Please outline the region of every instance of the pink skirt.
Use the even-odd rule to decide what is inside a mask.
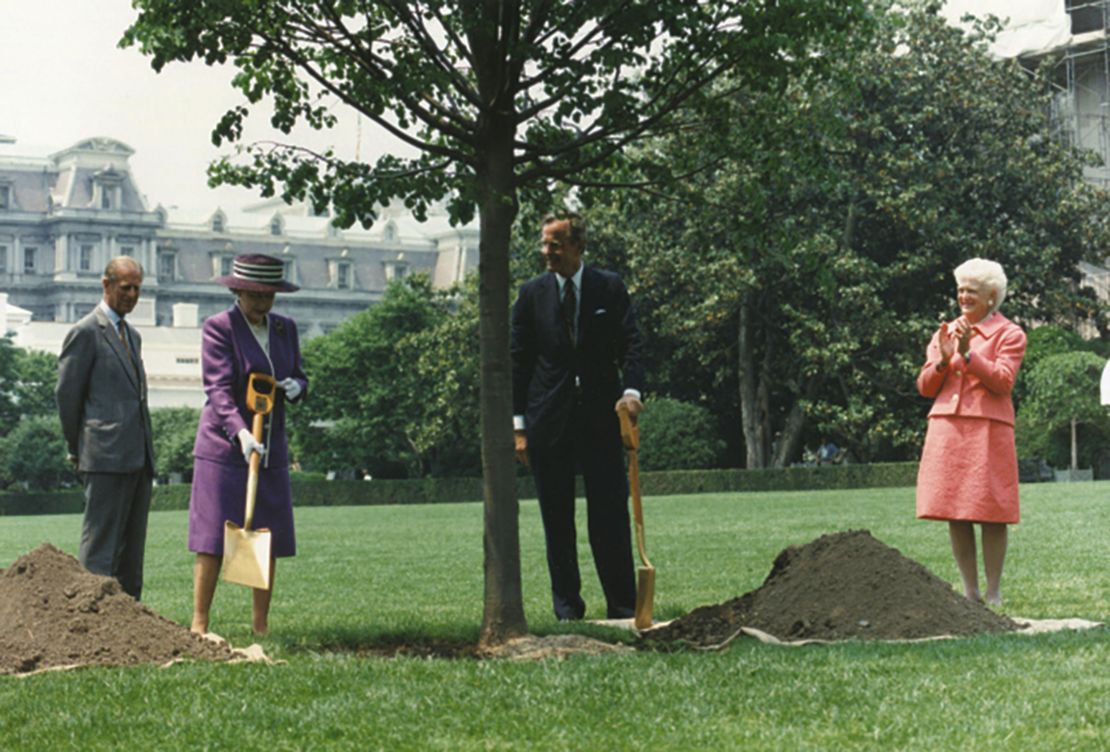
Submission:
[[[916,491],[916,514],[919,519],[948,520],[1013,524],[1019,522],[1019,478],[1013,426],[991,419],[953,416],[937,416],[930,418],[919,468]]]

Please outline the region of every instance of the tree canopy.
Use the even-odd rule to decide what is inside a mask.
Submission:
[[[1020,322],[1101,323],[1104,311],[1091,290],[1080,286],[1079,261],[1096,261],[1110,244],[1108,195],[1083,180],[1084,156],[1050,139],[1049,88],[1044,78],[1012,61],[994,59],[986,46],[997,27],[989,21],[969,33],[947,26],[931,3],[878,12],[878,34],[862,34],[829,53],[825,67],[790,78],[784,92],[769,94],[726,80],[730,96],[708,128],[669,135],[645,145],[677,167],[713,164],[664,190],[637,193],[587,192],[587,206],[602,219],[608,244],[623,244],[647,325],[666,336],[653,344],[672,366],[663,373],[674,396],[732,406],[733,422],[742,425],[746,466],[781,465],[800,455],[803,439],[826,431],[863,461],[914,457],[922,441],[924,406],[912,382],[938,318],[954,316],[954,268],[967,257],[982,256],[1002,262],[1011,280],[1003,312]],[[690,374],[715,373],[716,382],[690,383]],[[617,175],[632,181],[625,166]]]

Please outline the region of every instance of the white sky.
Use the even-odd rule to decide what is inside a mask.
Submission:
[[[258,200],[258,196],[239,188],[207,189],[205,171],[209,162],[234,147],[213,147],[209,133],[225,110],[246,100],[229,83],[234,70],[209,68],[201,62],[170,64],[157,75],[136,48],[118,49],[117,42],[136,15],[128,0],[0,0],[0,135],[15,137],[16,144],[0,146],[0,154],[43,156],[67,148],[82,139],[95,136],[112,137],[133,147],[132,170],[152,208],[159,204],[190,210],[232,209]],[[335,144],[340,155],[352,158],[359,135],[355,118],[348,114],[335,130],[317,133],[309,129],[296,133],[299,142],[318,149]],[[364,160],[376,156],[388,142],[382,132],[363,120],[360,155]],[[253,139],[269,138],[267,115],[253,112],[247,135]]]
[[[191,210],[233,209],[257,200],[257,196],[240,188],[207,189],[205,171],[209,162],[233,147],[214,148],[209,138],[213,126],[227,109],[246,100],[229,85],[232,69],[212,69],[199,62],[170,65],[157,75],[136,49],[118,50],[117,42],[136,15],[128,0],[0,0],[0,134],[17,138],[16,145],[0,145],[0,154],[47,155],[90,136],[117,138],[137,151],[130,161],[138,184],[150,203]],[[363,120],[361,138],[353,114],[338,110],[344,121],[337,129],[322,134],[306,129],[295,134],[299,143],[319,149],[334,144],[342,157],[354,157],[356,140],[362,160],[371,159],[385,149],[400,149],[399,144]],[[1061,0],[950,0],[946,15],[955,19],[968,10],[1021,17],[1062,6]],[[249,122],[246,141],[271,137],[264,113],[255,113]]]

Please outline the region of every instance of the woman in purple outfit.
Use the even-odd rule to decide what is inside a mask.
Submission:
[[[271,590],[253,589],[252,628],[255,634],[267,634],[275,558],[295,555],[295,541],[285,422],[285,402],[303,399],[307,391],[307,378],[302,369],[297,330],[293,320],[270,312],[276,292],[293,292],[299,288],[285,281],[282,260],[261,254],[235,257],[232,274],[216,280],[233,291],[238,300],[227,310],[204,321],[201,358],[206,401],[200,418],[194,450],[195,461],[189,513],[188,550],[195,552],[193,632],[208,632],[210,609],[222,561],[224,525],[227,520],[243,525],[249,456],[257,451],[262,457],[253,527],[271,530]],[[256,371],[274,376],[281,394],[264,423],[262,443],[255,441],[250,429],[253,415],[246,407],[248,375]]]

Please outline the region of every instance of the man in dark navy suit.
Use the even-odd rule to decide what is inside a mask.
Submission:
[[[628,494],[616,406],[625,403],[633,420],[640,412],[644,374],[640,359],[641,337],[628,293],[619,275],[582,265],[587,236],[585,219],[573,212],[546,216],[542,230],[542,252],[548,272],[523,285],[512,311],[512,348],[515,449],[520,460],[530,466],[535,479],[543,522],[555,615],[562,620],[580,620],[585,614],[576,549],[575,510],[575,473],[580,469],[585,481],[590,545],[606,599],[608,618],[632,618],[635,604],[635,583],[627,502]]]

